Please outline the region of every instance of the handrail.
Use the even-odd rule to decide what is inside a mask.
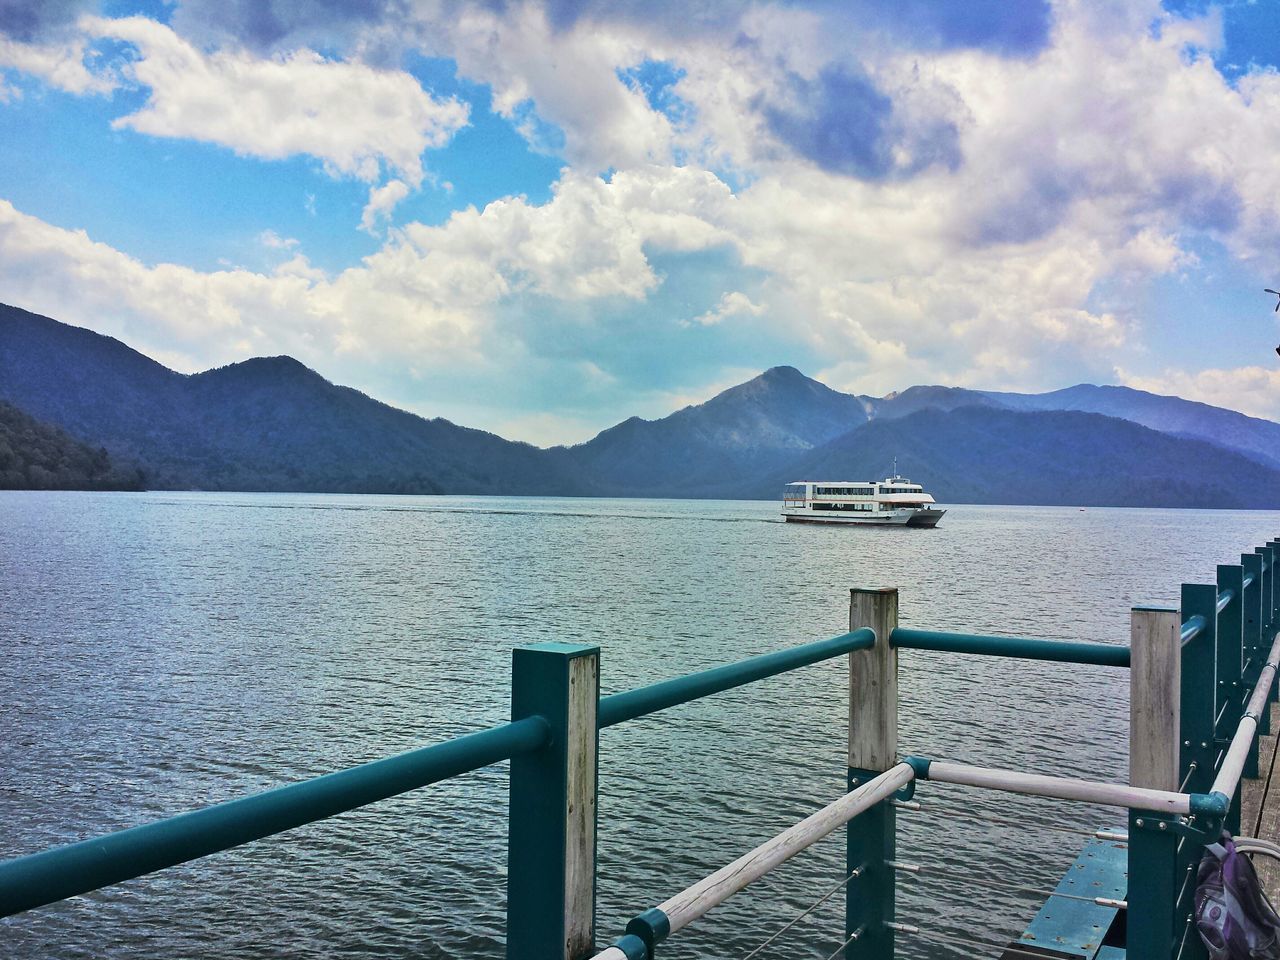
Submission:
[[[1190,642],[1201,634],[1207,628],[1207,622],[1204,616],[1197,614],[1182,624],[1180,635],[1180,641],[1183,646]]]
[[[540,717],[534,716],[337,772],[139,826],[0,863],[0,916],[7,916],[121,882],[320,820],[542,748],[550,738],[550,726]]]
[[[719,667],[600,698],[597,723],[601,729],[752,682],[858,650],[871,648],[876,642],[875,632],[869,628],[861,628],[840,636],[758,656]]]
[[[1216,606],[1216,613],[1222,613],[1225,609],[1235,598],[1235,593],[1234,589],[1228,588],[1217,595]]]
[[[1277,636],[1228,749],[1211,789],[1212,793],[1219,793],[1229,798],[1233,797],[1238,787],[1249,752],[1259,726],[1259,719],[1268,707],[1268,698],[1277,673],[1280,668],[1280,636]]]
[[[890,798],[916,777],[916,767],[905,761],[893,766],[756,847],[749,852],[633,919],[627,926],[627,935],[594,956],[591,960],[608,960],[619,955],[629,957],[637,940],[651,947],[696,920],[781,864],[814,844],[868,809]]]
[[[1062,641],[1017,637],[975,635],[903,628],[899,627],[891,631],[890,641],[895,647],[1072,663],[1122,667],[1130,666],[1130,651],[1128,645],[1072,641]]]

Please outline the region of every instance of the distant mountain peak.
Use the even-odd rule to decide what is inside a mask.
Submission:
[[[810,378],[793,366],[785,365],[770,367],[760,375],[759,379],[775,381],[812,382]]]
[[[220,379],[225,378],[260,380],[274,383],[308,381],[318,381],[329,383],[327,379],[295,358],[287,355],[251,358],[197,374],[196,378]]]

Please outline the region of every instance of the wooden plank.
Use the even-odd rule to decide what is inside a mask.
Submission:
[[[1180,616],[1176,609],[1137,607],[1131,611],[1130,722],[1130,786],[1177,792],[1180,788],[1179,765],[1179,720],[1181,712],[1181,667]]]
[[[568,702],[565,864],[565,913],[566,955],[571,958],[583,955],[593,949],[597,807],[597,761],[598,745],[597,708],[599,697],[599,654],[577,657],[570,661]]]
[[[898,622],[898,592],[896,588],[868,589],[851,589],[850,610],[850,631],[869,626],[876,634],[876,643],[872,648],[853,652],[849,656],[850,692],[848,743],[848,766],[854,769],[884,771],[897,764],[898,657],[888,638]]]

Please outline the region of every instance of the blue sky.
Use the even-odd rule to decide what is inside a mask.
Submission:
[[[281,352],[396,405],[541,444],[579,441],[630,415],[660,416],[777,364],[792,364],[838,389],[878,395],[919,383],[1043,391],[1081,382],[1124,383],[1280,418],[1279,326],[1262,287],[1280,287],[1280,4],[1061,0],[943,4],[929,0],[735,4],[475,3],[259,3],[0,0],[0,300],[109,334],[184,372]]]

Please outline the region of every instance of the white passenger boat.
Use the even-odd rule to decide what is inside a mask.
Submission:
[[[782,514],[786,521],[837,524],[891,525],[921,527],[935,527],[946,511],[937,507],[934,498],[923,491],[922,486],[896,475],[881,481],[798,481],[787,484],[784,489]]]

